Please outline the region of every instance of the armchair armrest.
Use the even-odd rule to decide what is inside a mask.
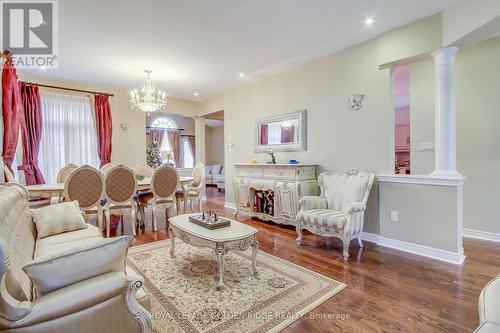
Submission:
[[[351,203],[347,205],[344,209],[347,212],[345,213],[357,212],[362,211],[366,209],[366,205],[364,203],[360,202],[351,202]]]
[[[326,199],[320,197],[314,196],[303,196],[299,201],[299,210],[301,211],[315,209],[326,209],[327,207],[327,203]]]
[[[500,298],[498,297],[500,294],[500,275],[499,275],[485,285],[479,297],[478,304],[478,308],[480,323],[489,322],[493,322],[500,323]]]

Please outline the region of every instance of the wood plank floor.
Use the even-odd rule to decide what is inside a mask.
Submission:
[[[343,261],[341,253],[341,241],[334,239],[326,239],[305,232],[302,246],[295,243],[296,234],[294,228],[278,226],[272,223],[238,217],[239,220],[259,229],[258,237],[261,250],[282,258],[347,284],[346,288],[288,327],[282,332],[465,332],[472,332],[478,324],[477,303],[478,297],[483,286],[500,272],[500,244],[466,239],[464,245],[467,258],[464,266],[457,266],[382,247],[366,242],[363,249],[358,248],[357,243],[353,241],[350,248],[351,260],[347,263]],[[232,211],[223,208],[223,193],[219,193],[216,188],[209,187],[207,191],[208,200],[203,204],[206,209],[217,210],[227,217],[232,217]],[[146,231],[135,238],[136,245],[168,238],[163,220],[157,232],[151,232],[151,223],[146,222]],[[130,221],[126,218],[124,234],[130,234]],[[341,319],[332,319],[331,314],[344,315]],[[115,228],[112,234],[120,234],[120,228]],[[330,319],[320,317],[330,313]]]

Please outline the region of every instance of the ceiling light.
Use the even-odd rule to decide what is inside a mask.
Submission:
[[[243,78],[245,74],[243,73],[239,73],[239,77],[242,78]]]
[[[41,67],[40,65],[40,70],[45,71],[47,68],[47,66],[43,65]]]
[[[134,109],[142,112],[151,113],[157,112],[166,107],[167,99],[166,92],[160,90],[156,91],[155,85],[151,82],[150,77],[151,70],[144,70],[147,74],[147,80],[143,83],[141,91],[134,89],[130,91],[130,103]]]
[[[196,91],[193,95],[196,97],[200,96],[199,95],[198,91],[197,93]]]
[[[374,22],[374,17],[372,16],[368,17],[366,17],[364,21],[365,26],[368,27],[373,25],[375,21]]]

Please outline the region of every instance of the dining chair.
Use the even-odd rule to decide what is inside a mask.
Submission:
[[[155,169],[151,179],[151,188],[152,194],[148,196],[144,196],[139,199],[140,206],[139,208],[141,216],[143,222],[145,222],[145,208],[152,209],[153,230],[157,231],[157,209],[165,209],[166,222],[168,225],[169,209],[174,208],[174,215],[177,215],[177,207],[175,203],[174,197],[178,185],[179,177],[176,169],[169,165],[165,164]]]
[[[187,199],[189,202],[191,211],[194,212],[193,204],[196,200],[197,202],[198,209],[201,213],[202,210],[201,205],[201,200],[202,190],[204,185],[205,173],[205,168],[203,163],[199,162],[194,168],[192,174],[193,180],[187,189],[188,193]],[[176,197],[177,209],[179,209],[181,201],[185,200],[184,199],[184,190],[178,190],[176,193]]]
[[[99,168],[100,171],[104,174],[106,174],[109,169],[113,167],[114,166],[110,163],[108,163],[104,165]]]
[[[32,196],[30,195],[28,199],[28,206],[31,208],[37,208],[45,206],[51,204],[51,198],[48,198],[40,196]],[[14,175],[6,165],[4,165],[4,172],[5,182],[8,183],[18,183]]]
[[[151,178],[155,170],[148,165],[144,164],[139,164],[141,165],[137,165],[134,169],[134,173],[138,176],[141,176],[145,178]]]
[[[103,210],[101,204],[101,200],[104,193],[104,178],[102,173],[95,168],[89,165],[86,165],[79,167],[70,173],[64,184],[64,197],[66,201],[78,200],[80,208],[85,214],[87,218],[97,218],[98,222],[98,226],[102,231],[103,225]]]
[[[111,214],[116,215],[121,215],[120,221],[121,221],[123,232],[123,215],[127,213],[131,213],[131,224],[134,237],[136,234],[136,228],[135,228],[137,212],[137,205],[134,199],[137,191],[137,179],[133,170],[122,164],[118,164],[109,169],[104,176],[105,184],[104,194],[106,201],[104,209],[106,224],[106,237],[110,237],[110,230]]]
[[[68,163],[60,169],[57,175],[57,183],[64,183],[68,177],[70,173],[78,168],[78,166],[77,165],[72,163]]]

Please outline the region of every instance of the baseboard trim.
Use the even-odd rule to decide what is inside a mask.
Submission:
[[[495,242],[500,242],[500,234],[496,233],[489,232],[483,231],[464,228],[463,231],[463,236],[469,238],[484,240]]]
[[[434,248],[422,245],[407,242],[388,238],[380,236],[376,234],[368,233],[364,232],[362,235],[362,239],[371,242],[375,243],[381,246],[422,256],[450,263],[457,265],[462,265],[465,259],[465,255],[463,254],[463,250],[457,253],[449,251]]]
[[[362,240],[363,240],[374,243],[378,244],[380,236],[377,234],[370,233],[364,232],[362,234]]]
[[[236,210],[236,205],[234,203],[230,202],[225,201],[227,202],[224,203],[224,207],[229,209],[233,209]]]

